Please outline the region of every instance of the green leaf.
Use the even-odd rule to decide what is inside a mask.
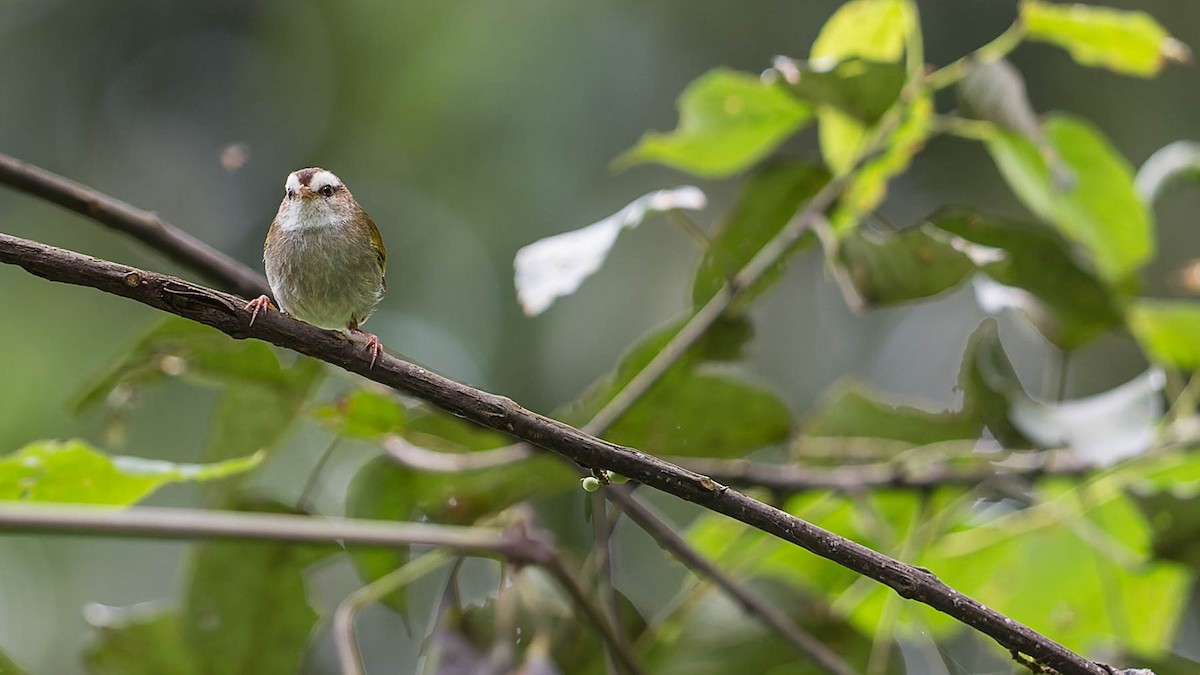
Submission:
[[[707,332],[704,338],[679,360],[604,436],[608,439],[657,454],[721,457],[738,456],[753,449],[782,441],[787,437],[791,424],[788,408],[776,394],[750,381],[728,368],[720,369],[712,362],[737,360],[750,333],[750,324],[744,319],[723,319]],[[616,371],[590,387],[581,399],[559,414],[567,422],[582,424],[592,417],[636,375],[675,335],[684,323],[674,322],[642,339],[623,357]],[[713,415],[713,410],[722,410],[722,415]]]
[[[993,511],[991,517],[981,519],[979,509],[961,510],[952,531],[936,536],[918,563],[934,572],[951,586],[1009,616],[1018,617],[1043,634],[1049,634],[1072,650],[1085,650],[1107,644],[1120,644],[1138,649],[1157,650],[1169,647],[1187,598],[1188,574],[1176,565],[1153,564],[1148,558],[1150,538],[1146,521],[1122,491],[1129,475],[1111,474],[1081,487],[1074,481],[1041,481],[1034,489],[1032,506],[1007,512]],[[922,607],[920,611],[936,635],[951,635],[962,626],[946,616]]]
[[[288,373],[280,364],[270,345],[256,340],[235,340],[213,328],[177,317],[170,317],[157,323],[132,344],[128,353],[80,394],[76,402],[77,410],[86,410],[103,400],[120,387],[140,389],[170,377],[184,377],[196,382],[207,384],[237,383],[286,388],[292,383]]]
[[[905,37],[917,21],[910,4],[904,0],[853,0],[842,5],[824,25],[813,45],[810,56],[812,61],[825,60],[835,62],[856,58],[883,63],[896,63],[904,56]],[[820,145],[827,164],[836,175],[843,175],[851,169],[864,149],[863,145],[867,132],[867,127],[851,115],[836,107],[826,105],[818,109]]]
[[[963,414],[980,422],[1004,447],[1021,449],[1032,447],[1031,443],[1010,419],[1010,409],[1014,401],[1026,399],[1026,395],[1000,340],[998,323],[990,318],[983,321],[972,334],[968,342],[958,380],[958,386],[963,392]]]
[[[494,515],[532,496],[544,496],[573,490],[577,484],[578,474],[556,457],[540,454],[518,463],[474,471],[447,473],[422,472],[398,464],[387,457],[378,457],[364,464],[352,480],[347,493],[346,516],[389,521],[419,520],[447,524],[469,525],[486,516]],[[351,558],[364,581],[370,582],[402,566],[408,559],[408,551],[396,549],[381,550],[357,549],[351,552]],[[405,597],[402,590],[386,599],[385,603],[403,614],[405,607]],[[442,439],[441,446],[451,445],[450,439]]]
[[[742,171],[769,154],[782,142],[808,122],[812,114],[809,107],[780,87],[764,82],[754,75],[718,68],[707,73],[689,85],[679,99],[680,122],[676,130],[667,134],[652,132],[645,134],[635,147],[620,155],[613,163],[619,169],[646,162],[657,162],[701,177],[720,178]]]
[[[791,430],[791,412],[777,394],[734,373],[705,369],[699,369],[666,377],[648,393],[605,434],[608,440],[656,454],[711,457],[739,457],[752,450],[786,440]]]
[[[1158,363],[1168,367],[1183,370],[1200,370],[1200,304],[1188,301],[1148,300],[1138,300],[1129,308],[1128,317],[1129,328],[1149,358]]]
[[[1024,397],[1019,381],[1001,345],[995,320],[987,319],[975,331],[968,342],[959,375],[959,388],[964,393],[961,410],[936,412],[895,401],[859,383],[841,383],[810,416],[805,428],[805,434],[812,437],[875,438],[905,442],[915,446],[947,441],[978,438],[985,426],[1006,447],[1028,448],[1030,443],[1008,418],[1013,399]]]
[[[880,234],[857,232],[842,240],[838,246],[839,261],[844,267],[863,301],[870,306],[885,306],[933,296],[957,285],[975,271],[975,266],[961,242],[955,242],[951,235],[925,222],[921,226],[894,233]]]
[[[406,521],[415,519],[421,483],[421,475],[382,456],[365,463],[356,473],[346,492],[346,517],[386,521]],[[409,560],[409,550],[404,548],[372,549],[357,547],[350,551],[350,556],[363,582],[370,583],[404,565]],[[383,599],[383,603],[395,610],[406,620],[407,600],[406,588],[402,588]]]
[[[830,672],[809,659],[798,659],[795,649],[758,620],[750,616],[723,593],[707,593],[667,620],[662,631],[676,638],[656,640],[647,657],[648,669],[658,675],[712,675],[735,672],[799,675],[817,675]],[[873,635],[860,631],[833,612],[820,595],[802,591],[797,584],[771,578],[753,578],[747,583],[753,593],[770,600],[772,606],[834,653],[847,659],[850,672],[867,672],[872,655]],[[900,651],[893,645],[890,658],[870,669],[875,672],[896,674],[905,672]]]
[[[14,662],[2,651],[0,651],[0,675],[26,675],[27,671],[21,668]],[[131,672],[131,675],[138,675],[136,673]]]
[[[875,209],[886,197],[888,181],[908,168],[913,157],[923,148],[930,134],[934,111],[932,97],[925,93],[915,97],[905,108],[901,121],[888,137],[883,152],[864,163],[847,185],[830,220],[835,233],[844,234],[856,228],[862,215]]]
[[[775,236],[820,189],[830,178],[824,169],[810,165],[788,162],[772,162],[756,170],[748,177],[735,204],[727,217],[720,222],[700,263],[693,288],[693,304],[698,308],[707,303],[718,290],[756,255],[762,247]],[[743,291],[738,304],[739,308],[751,302],[782,275],[786,263],[785,257],[753,287]],[[790,253],[809,245],[814,240],[806,235]]]
[[[585,227],[541,239],[518,250],[514,260],[514,283],[520,304],[526,316],[535,316],[548,309],[557,298],[574,293],[585,280],[600,269],[621,232],[638,226],[655,215],[680,209],[701,210],[708,204],[703,192],[692,186],[681,187],[649,193],[638,198],[613,215]]]
[[[1166,188],[1185,179],[1195,181],[1200,178],[1200,143],[1185,141],[1176,141],[1158,150],[1145,161],[1138,171],[1135,182],[1138,193],[1146,204],[1154,204]]]
[[[207,542],[195,549],[191,559],[183,631],[197,658],[199,670],[210,675],[254,673],[258,675],[290,675],[299,671],[310,638],[317,624],[318,615],[307,601],[303,572],[316,558],[318,549],[279,543]]]
[[[1033,0],[1024,0],[1020,6],[1021,19],[1029,39],[1047,42],[1065,48],[1077,62],[1083,65],[1103,67],[1121,73],[1146,77],[1156,75],[1167,61],[1185,63],[1190,60],[1190,52],[1186,45],[1173,38],[1148,13],[1076,4],[1065,5]]]
[[[858,437],[897,440],[916,446],[951,440],[977,438],[982,425],[976,420],[957,411],[930,412],[924,409],[885,400],[885,396],[862,383],[850,381],[839,384],[812,415],[805,429],[805,435],[815,437]]]
[[[1071,349],[1081,346],[1122,322],[1122,295],[1077,262],[1069,243],[1052,230],[1040,224],[988,216],[964,208],[945,208],[930,216],[927,222],[971,244],[1001,253],[990,260],[976,255],[978,269],[1000,284],[1025,290],[1038,300],[1042,311],[1033,312],[1031,318],[1045,336],[1060,348]]]
[[[904,66],[898,63],[874,61],[855,57],[840,61],[830,67],[827,61],[805,62],[777,56],[774,62],[774,72],[781,76],[795,95],[815,105],[828,105],[865,124],[874,124],[889,109],[899,96],[907,77]]]
[[[66,442],[48,441],[36,442],[0,459],[0,499],[123,506],[135,503],[165,484],[176,482],[198,482],[214,480],[247,472],[256,467],[263,458],[261,453],[213,464],[182,464],[131,457],[110,457],[79,439]]]
[[[183,640],[180,615],[159,605],[144,604],[127,607],[111,607],[90,605],[84,614],[93,630],[93,635],[82,655],[89,674],[98,675],[199,675],[197,656]],[[8,672],[0,667],[0,673]]]
[[[1122,282],[1150,258],[1154,249],[1154,233],[1152,217],[1134,189],[1132,172],[1127,162],[1110,145],[1100,132],[1078,118],[1060,114],[1048,117],[1044,128],[1055,151],[1074,177],[1074,185],[1066,186],[1055,180],[1043,154],[1029,141],[1013,133],[1000,132],[987,144],[993,158],[1010,187],[1027,207],[1087,250],[1102,277],[1111,283]]]
[[[320,407],[314,413],[317,419],[327,428],[341,436],[372,440],[384,435],[401,431],[405,427],[406,416],[405,407],[395,395],[372,389],[360,388],[347,393],[334,402]]]

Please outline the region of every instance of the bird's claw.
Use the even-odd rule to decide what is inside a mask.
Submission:
[[[271,301],[269,297],[264,294],[255,299],[248,302],[243,308],[245,310],[252,310],[251,319],[249,325],[253,325],[260,311],[265,310],[277,310],[277,308]]]
[[[362,335],[366,341],[366,345],[372,356],[370,366],[372,369],[381,354],[383,349],[379,339],[376,335],[367,332],[357,328],[351,328],[352,332]]]

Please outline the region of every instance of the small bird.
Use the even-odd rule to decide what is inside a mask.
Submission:
[[[285,183],[285,196],[269,229],[264,246],[264,260],[267,279],[279,309],[295,318],[325,329],[343,330],[364,336],[374,364],[383,350],[378,337],[360,328],[372,313],[386,290],[385,278],[386,252],[379,230],[339,178],[331,172],[316,166],[292,172]],[[247,303],[245,310],[252,310],[251,326],[261,310],[277,309],[265,294]]]

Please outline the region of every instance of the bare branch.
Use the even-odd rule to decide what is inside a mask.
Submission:
[[[1070,457],[1030,451],[1027,457],[1010,454],[1003,466],[983,457],[970,466],[961,466],[945,460],[925,465],[915,465],[901,461],[831,467],[817,467],[794,464],[757,463],[744,460],[718,460],[702,458],[671,458],[680,465],[726,484],[749,488],[764,488],[781,497],[812,490],[858,491],[885,488],[908,489],[928,489],[953,485],[972,486],[995,480],[1037,479],[1043,476],[1081,476],[1097,470],[1095,466]]]
[[[266,279],[243,264],[168,223],[154,213],[139,209],[88,187],[4,154],[0,154],[0,183],[59,205],[133,237],[177,263],[198,272],[221,289],[249,298],[270,293]]]
[[[317,328],[272,311],[250,326],[241,299],[175,278],[105,261],[7,235],[0,235],[0,262],[15,264],[34,274],[50,280],[97,288],[216,328],[237,339],[255,338],[306,354],[414,396],[461,417],[544,448],[587,468],[610,470],[767,532],[887,585],[903,597],[925,603],[992,637],[1006,648],[1015,649],[1067,675],[1103,675],[1107,671],[1027,627],[948,587],[930,571],[897,561],[720,484],[710,478],[633,449],[613,444],[521,407],[509,399],[463,385],[385,353],[374,366],[363,345],[349,341],[341,334]]]

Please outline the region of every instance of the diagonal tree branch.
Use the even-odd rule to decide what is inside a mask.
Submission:
[[[925,603],[992,637],[1004,647],[1022,652],[1066,675],[1106,675],[1108,668],[1084,659],[1061,645],[944,584],[932,572],[893,559],[717,483],[710,478],[630,448],[619,446],[525,409],[509,399],[466,386],[385,353],[373,368],[367,350],[336,332],[320,329],[272,311],[250,326],[241,299],[166,275],[149,272],[6,235],[0,235],[0,262],[19,265],[31,273],[50,280],[100,289],[214,327],[237,339],[255,338],[305,354],[417,397],[460,417],[550,450],[586,468],[614,471],[644,484],[741,521],[889,586],[903,597]]]

